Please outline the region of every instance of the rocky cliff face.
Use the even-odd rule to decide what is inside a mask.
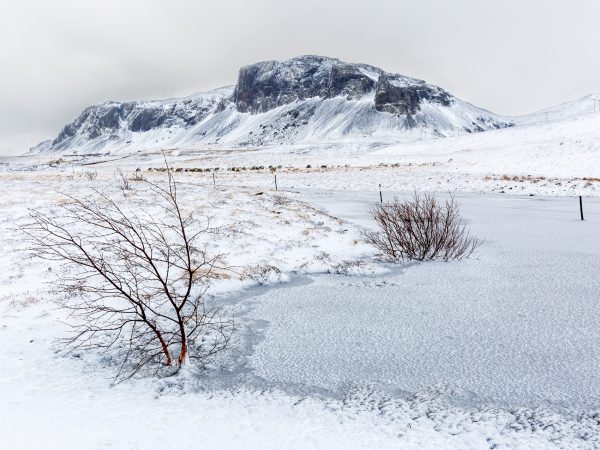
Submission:
[[[283,62],[273,61],[259,63],[241,68],[233,97],[238,112],[262,113],[277,107],[297,101],[315,97],[327,99],[339,96],[343,96],[349,99],[358,99],[374,89],[375,83],[373,79],[367,75],[364,69],[368,67],[375,72],[379,70],[368,66],[348,64],[334,59],[315,56],[308,56]]]
[[[346,63],[337,59],[315,56],[303,56],[286,61],[270,61],[257,63],[241,68],[235,88],[224,88],[183,99],[161,101],[116,103],[110,102],[87,108],[72,122],[66,125],[53,141],[40,144],[34,151],[97,150],[107,148],[125,147],[130,144],[145,146],[221,144],[236,145],[261,145],[335,139],[354,135],[358,137],[396,134],[400,135],[416,127],[426,127],[439,136],[454,134],[459,129],[468,132],[511,126],[511,122],[460,100],[441,88],[410,77],[389,73],[370,65]]]
[[[425,82],[417,80],[410,82],[406,82],[406,78],[402,79],[383,73],[378,78],[374,100],[375,107],[377,111],[401,115],[415,115],[420,109],[421,104],[425,101],[443,106],[450,106],[453,101],[452,96],[447,92],[436,86],[427,85]]]
[[[262,113],[285,104],[314,97],[326,99],[341,96],[351,99],[358,99],[369,93],[375,92],[374,104],[377,111],[401,115],[412,115],[419,111],[422,102],[427,101],[449,107],[452,101],[452,96],[441,88],[429,85],[423,81],[399,75],[389,74],[376,67],[360,64],[349,64],[334,59],[315,56],[308,56],[283,62],[273,61],[259,63],[244,67],[240,71],[233,97],[237,110],[241,112]]]

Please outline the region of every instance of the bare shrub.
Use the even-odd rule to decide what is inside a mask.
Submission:
[[[59,159],[54,159],[49,162],[49,165],[53,167],[58,166],[67,162],[67,161],[62,158],[57,158]]]
[[[119,176],[121,183],[120,187],[123,192],[124,192],[132,190],[129,179],[127,177],[120,168],[117,168],[117,172]]]
[[[457,202],[452,196],[442,204],[435,197],[427,194],[422,195],[415,193],[412,199],[405,201],[396,198],[392,201],[378,206],[372,210],[372,216],[380,227],[380,231],[366,233],[366,240],[373,245],[384,254],[395,260],[423,260],[440,259],[445,261],[463,259],[469,257],[481,243],[477,238],[471,236],[461,221]]]
[[[279,282],[281,275],[280,269],[275,266],[271,265],[267,263],[262,263],[251,265],[246,267],[241,277],[250,279],[254,281],[261,286],[275,282]]]
[[[161,185],[144,181],[155,196],[159,213],[130,205],[120,205],[103,193],[94,190],[95,195],[84,199],[70,197],[70,202],[61,206],[57,213],[50,215],[37,211],[31,213],[32,222],[22,228],[29,237],[30,249],[34,256],[45,259],[63,261],[67,266],[67,276],[56,282],[56,291],[65,293],[58,303],[69,311],[68,323],[72,328],[72,335],[63,341],[79,349],[111,349],[120,359],[120,367],[115,379],[124,380],[145,369],[155,374],[165,367],[179,368],[191,359],[203,362],[210,356],[226,348],[233,330],[233,322],[219,318],[220,308],[206,306],[205,297],[220,255],[209,255],[199,239],[215,232],[207,222],[196,220],[192,213],[183,213],[178,199],[176,183],[169,168],[167,184]]]
[[[365,266],[364,262],[357,260],[343,260],[336,263],[331,266],[331,270],[327,271],[330,273],[333,273],[341,275],[349,275],[355,273],[361,269]]]
[[[145,181],[145,178],[140,168],[137,168],[132,177],[131,176],[131,181],[139,182],[141,181]]]
[[[274,194],[272,197],[274,205],[280,206],[284,206],[289,205],[290,201],[285,195],[279,194]]]
[[[85,176],[89,181],[93,181],[97,179],[97,171],[93,170],[94,171],[86,171],[84,172]]]

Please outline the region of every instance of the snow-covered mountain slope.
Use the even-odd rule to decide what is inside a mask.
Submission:
[[[575,177],[598,178],[600,174],[600,113],[559,120],[521,125],[512,128],[426,142],[402,143],[392,145],[370,153],[367,158],[372,162],[384,159],[401,163],[424,164],[438,164],[438,170],[464,174],[491,174],[532,175],[571,178]]]
[[[180,130],[189,128],[203,120],[217,109],[220,103],[232,93],[233,87],[226,87],[209,92],[196,94],[182,99],[130,102],[123,103],[109,102],[86,108],[75,120],[65,126],[54,140],[42,142],[31,150],[36,153],[80,149],[90,151],[116,145],[126,145],[134,142],[157,142]]]
[[[546,122],[553,122],[565,120],[600,112],[600,94],[591,94],[575,100],[563,103],[547,108],[541,110],[534,113],[515,118],[515,123],[519,124],[530,124]]]
[[[162,146],[224,145],[229,146],[262,146],[275,144],[310,143],[364,137],[386,140],[418,136],[424,131],[439,137],[454,135],[461,131],[470,133],[513,126],[513,121],[462,101],[441,88],[410,77],[389,73],[370,65],[345,63],[337,59],[315,56],[301,56],[290,60],[260,62],[240,69],[237,84],[183,99],[124,103],[110,102],[87,108],[72,122],[66,125],[53,141],[45,141],[32,149],[32,153],[53,152],[68,152],[89,153],[127,148],[148,148]]]

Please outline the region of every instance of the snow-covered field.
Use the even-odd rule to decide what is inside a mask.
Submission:
[[[490,192],[502,194],[571,196],[575,195],[596,196],[600,195],[600,112],[563,119],[522,125],[517,127],[436,139],[423,135],[421,139],[401,138],[384,142],[367,138],[359,140],[323,142],[312,145],[277,146],[262,148],[165,148],[175,167],[184,170],[211,170],[211,172],[194,172],[193,181],[213,185],[213,170],[218,167],[215,177],[219,185],[246,185],[274,188],[274,177],[268,166],[276,168],[279,187],[286,189],[315,188],[333,190],[355,190],[376,191],[380,183],[384,191],[411,191],[415,189],[442,192]],[[57,166],[64,171],[96,171],[113,177],[115,165],[134,170],[163,166],[161,149],[150,150],[133,148],[94,156],[50,155],[33,158],[42,170],[52,161],[62,161]],[[32,158],[8,158],[14,166],[31,167]],[[0,171],[7,169],[0,158]]]
[[[4,360],[0,377],[0,446],[12,449],[160,448],[596,448],[600,446],[600,306],[598,302],[600,263],[600,171],[598,115],[588,115],[569,122],[534,125],[448,139],[389,145],[383,148],[352,143],[253,150],[171,149],[167,154],[176,172],[184,207],[208,216],[225,231],[208,243],[235,271],[215,281],[210,293],[239,324],[230,349],[202,371],[192,366],[169,378],[138,378],[113,386],[114,362],[98,353],[66,351],[54,341],[66,334],[65,312],[57,308],[45,283],[61,276],[60,269],[25,255],[23,236],[16,227],[27,221],[28,207],[53,212],[65,199],[61,192],[84,198],[93,187],[125,202],[154,203],[149,190],[137,181],[124,198],[115,167],[158,181],[164,174],[146,169],[162,165],[158,150],[119,155],[8,158],[0,161],[0,351]],[[373,226],[368,210],[379,200],[379,183],[386,199],[418,189],[445,193],[455,191],[470,229],[485,242],[471,259],[459,262],[389,265],[362,239],[362,231]],[[580,221],[577,195],[584,195],[585,222]],[[189,171],[219,167],[220,171]],[[275,173],[280,191],[274,192]]]
[[[417,263],[390,269],[390,273],[381,276],[355,277],[336,275],[313,277],[295,287],[274,289],[256,299],[257,306],[251,315],[272,324],[251,358],[251,365],[258,376],[281,383],[316,387],[336,391],[366,380],[394,389],[414,392],[442,383],[470,402],[492,402],[517,406],[550,403],[566,405],[600,405],[600,306],[597,301],[600,280],[592,275],[600,272],[598,228],[600,221],[600,200],[586,202],[587,221],[578,221],[578,204],[573,199],[496,197],[464,195],[459,200],[473,232],[486,242],[475,257],[460,263]],[[367,222],[370,193],[310,193],[317,203],[327,207],[337,216]]]

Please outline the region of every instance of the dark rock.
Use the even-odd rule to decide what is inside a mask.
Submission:
[[[333,97],[342,95],[350,99],[356,99],[361,97],[372,90],[375,86],[374,80],[365,75],[356,65],[339,63],[332,66],[330,77],[329,97]]]
[[[163,110],[158,108],[148,108],[140,111],[135,115],[129,125],[130,130],[136,132],[142,132],[151,130],[151,129],[160,127],[167,120],[167,116]]]
[[[303,100],[314,97],[329,98],[340,96],[345,96],[349,99],[359,98],[374,89],[375,81],[364,73],[360,68],[368,68],[375,72],[380,70],[369,66],[354,64],[347,64],[335,59],[316,56],[303,56],[285,62],[273,61],[262,62],[246,66],[241,68],[233,97],[237,110],[241,112],[260,113],[299,100]]]
[[[413,115],[419,111],[421,103],[425,100],[445,106],[449,106],[452,102],[452,97],[449,93],[438,87],[426,84],[425,82],[418,80],[414,80],[409,84],[405,78],[392,77],[388,74],[382,73],[379,77],[377,84],[375,96],[375,107],[377,111],[403,115]]]

